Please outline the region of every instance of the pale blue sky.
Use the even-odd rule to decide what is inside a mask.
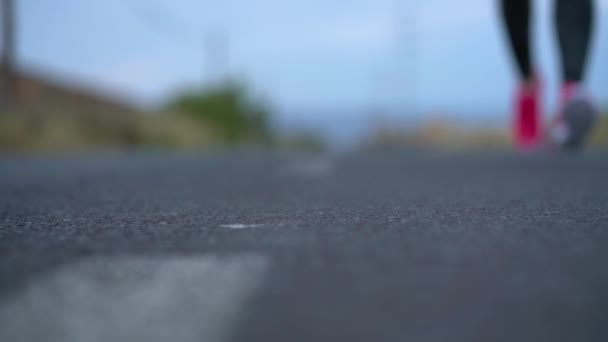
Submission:
[[[16,0],[19,5],[20,57],[24,64],[71,76],[142,102],[156,102],[182,87],[201,83],[205,76],[207,62],[204,50],[205,32],[222,32],[226,38],[230,58],[226,68],[247,78],[260,93],[282,108],[349,108],[380,104],[388,106],[413,103],[422,110],[460,113],[490,111],[498,115],[507,110],[514,76],[499,24],[494,1],[484,0],[401,0],[257,0],[253,1],[237,0]],[[589,67],[589,87],[602,103],[608,104],[608,0],[600,0],[595,44]],[[549,93],[554,93],[558,76],[549,1],[537,1],[537,60],[541,61]]]

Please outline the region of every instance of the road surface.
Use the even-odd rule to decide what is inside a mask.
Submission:
[[[0,341],[505,341],[608,341],[608,154],[518,156],[507,153],[461,153],[386,151],[329,157],[251,152],[192,154],[137,153],[32,158],[5,156],[0,158]]]

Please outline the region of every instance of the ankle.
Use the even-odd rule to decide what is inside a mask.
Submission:
[[[522,93],[530,94],[534,94],[539,91],[540,85],[540,81],[538,76],[534,75],[522,79],[519,85],[519,88]]]
[[[585,95],[584,94],[583,88],[580,81],[566,81],[562,84],[561,91],[561,102],[567,102],[577,97]]]

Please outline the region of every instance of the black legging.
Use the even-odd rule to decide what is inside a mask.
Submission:
[[[556,0],[555,23],[559,41],[561,56],[563,79],[567,81],[579,81],[583,79],[592,30],[594,14],[594,5],[593,0]],[[526,80],[531,78],[534,71],[531,65],[530,42],[530,27],[531,7],[530,0],[501,0],[503,18],[521,77]]]

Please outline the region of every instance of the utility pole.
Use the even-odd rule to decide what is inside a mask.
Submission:
[[[16,43],[15,38],[15,5],[14,0],[1,0],[1,4],[2,48],[2,52],[0,70],[0,109],[4,110],[9,109],[16,105],[16,99],[17,93],[16,86],[15,63],[15,47]]]
[[[399,102],[412,114],[417,114],[418,109],[418,86],[419,76],[418,67],[419,57],[418,24],[421,14],[418,1],[414,0],[409,0],[405,1],[396,1],[397,22],[396,33],[396,54],[398,58],[397,69],[399,88],[403,95],[397,97],[403,100]]]
[[[221,86],[229,79],[229,60],[228,39],[224,32],[216,30],[208,32],[205,37],[206,80],[205,84],[212,86]]]

